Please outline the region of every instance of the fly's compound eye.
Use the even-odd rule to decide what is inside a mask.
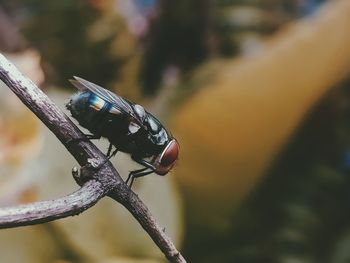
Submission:
[[[179,150],[179,146],[176,140],[174,138],[166,147],[163,152],[160,158],[160,165],[164,167],[169,167],[169,170],[178,158]]]

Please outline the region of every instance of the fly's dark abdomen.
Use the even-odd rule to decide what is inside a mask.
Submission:
[[[108,138],[112,138],[114,137],[118,138],[126,132],[127,128],[125,117],[120,114],[113,113],[113,108],[111,104],[101,99],[93,93],[87,91],[74,95],[69,102],[66,107],[71,111],[72,116],[78,121],[80,125],[89,130],[93,134]]]
[[[73,96],[67,106],[67,107],[71,112],[73,117],[78,121],[80,125],[89,130],[92,134],[106,138],[120,151],[133,154],[139,154],[145,157],[149,157],[160,152],[159,147],[154,147],[154,146],[148,137],[149,135],[141,130],[132,135],[130,132],[128,116],[120,113],[117,109],[113,108],[112,104],[100,98],[93,93],[86,91],[81,93],[80,93]]]

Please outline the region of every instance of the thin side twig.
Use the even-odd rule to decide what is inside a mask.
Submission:
[[[77,215],[92,206],[101,198],[106,194],[100,183],[94,180],[91,180],[87,182],[79,189],[73,193],[64,197],[48,201],[36,202],[24,205],[20,205],[13,207],[0,208],[0,228],[8,228],[41,223],[69,216]]]
[[[0,78],[19,98],[55,135],[84,169],[80,179],[76,180],[82,187],[77,191],[65,197],[50,201],[40,202],[8,208],[0,208],[0,228],[13,227],[48,222],[57,219],[77,214],[85,210],[93,205],[101,198],[105,195],[108,195],[128,209],[142,227],[150,236],[161,250],[170,262],[186,262],[174,245],[169,237],[168,238],[145,205],[131,189],[127,186],[109,161],[104,164],[100,169],[92,169],[103,163],[106,157],[96,146],[89,141],[84,140],[74,143],[68,143],[78,139],[86,137],[73,123],[33,82],[22,75],[14,65],[7,60],[4,56],[0,54]],[[54,206],[59,209],[55,211]]]

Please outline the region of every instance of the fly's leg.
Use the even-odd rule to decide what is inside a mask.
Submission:
[[[130,183],[129,188],[131,188],[133,183],[135,179],[136,178],[148,175],[149,174],[153,173],[153,171],[146,171],[138,174],[134,174],[132,178]]]
[[[110,142],[107,153],[106,155],[108,160],[115,156],[118,151],[117,147],[112,153],[113,146]]]
[[[138,158],[135,156],[131,156],[132,159],[138,163],[144,166],[144,168],[133,171],[130,172],[125,184],[128,184],[129,180],[131,180],[129,186],[131,188],[133,183],[135,179],[136,178],[140,177],[145,176],[154,172],[157,169],[152,164],[145,160]],[[146,170],[150,169],[149,170],[149,171]]]
[[[109,159],[115,156],[118,151],[118,149],[115,149],[109,156],[107,155],[108,160]]]
[[[149,169],[147,167],[139,170],[138,170],[130,172],[127,181],[126,179],[126,184],[128,184],[128,181],[131,179],[129,186],[129,188],[131,188],[135,179],[136,178],[145,176],[154,172],[153,170],[147,171],[145,170]]]
[[[110,156],[113,146],[110,142],[107,153],[106,155],[108,159],[109,155]]]
[[[143,172],[149,168],[146,167],[141,169],[135,170],[130,172],[126,181],[125,182],[127,185],[129,181],[134,175],[135,174],[142,172]]]
[[[107,157],[102,164],[101,164],[96,168],[99,169],[101,167],[109,160],[114,156],[115,156],[118,151],[117,147],[112,153],[112,150],[113,146],[110,142],[106,156]]]
[[[70,139],[67,143],[69,144],[74,142],[87,141],[91,140],[100,139],[101,137],[100,135],[88,134],[86,134],[84,138],[80,138]],[[94,169],[98,169],[102,167],[108,160],[114,156],[115,156],[118,151],[117,147],[114,151],[112,151],[113,147],[114,146],[110,143],[108,148],[106,156],[108,156],[107,157],[103,163],[99,165]]]
[[[154,165],[153,165],[149,162],[145,160],[137,158],[133,156],[130,157],[133,159],[133,160],[141,165],[150,169],[153,171],[157,170],[156,169]]]

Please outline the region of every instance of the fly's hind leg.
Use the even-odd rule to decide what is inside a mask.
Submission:
[[[112,153],[113,146],[110,142],[108,149],[107,154],[106,152],[106,157],[107,157],[102,164],[101,164],[96,168],[99,169],[101,167],[109,160],[114,156],[115,156],[118,151],[117,147]]]
[[[108,149],[108,150],[106,155],[108,160],[114,156],[115,156],[118,151],[117,147],[112,153],[113,145],[114,144],[110,143]]]
[[[109,155],[110,156],[113,146],[110,142],[107,153],[106,155],[108,159]]]

